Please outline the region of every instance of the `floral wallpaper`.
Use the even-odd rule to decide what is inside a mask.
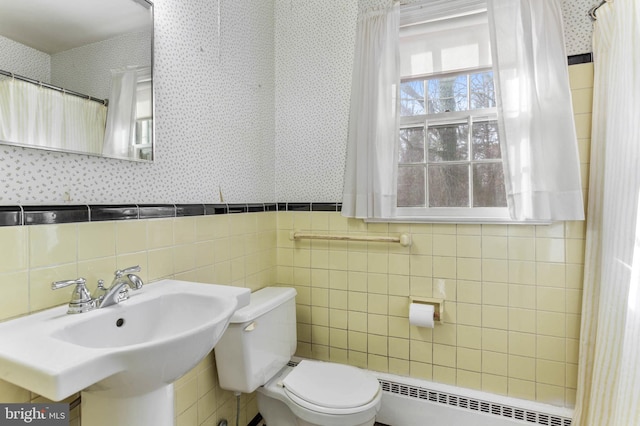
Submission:
[[[18,204],[97,203],[208,203],[221,201],[220,194],[225,202],[336,201],[341,200],[355,29],[358,6],[357,0],[155,0],[155,108],[156,162],[139,163],[0,145],[0,205]],[[563,0],[568,56],[591,51],[591,24],[586,11],[597,2],[592,0]],[[50,60],[35,52],[27,56],[9,41],[0,37],[0,69],[11,65],[15,72],[27,74],[32,69],[43,80],[50,72]]]

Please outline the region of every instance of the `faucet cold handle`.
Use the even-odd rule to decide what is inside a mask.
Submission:
[[[137,275],[133,274],[128,274],[127,276],[131,284],[131,288],[137,290],[141,289],[143,285],[144,284],[142,279]]]
[[[83,278],[79,278],[75,280],[66,280],[54,282],[51,285],[52,289],[54,290],[73,285],[76,285],[71,297],[69,304],[68,313],[80,313],[89,311],[95,309],[95,304],[89,291],[86,286],[86,280]]]

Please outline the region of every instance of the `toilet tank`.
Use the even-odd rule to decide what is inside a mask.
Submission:
[[[296,350],[297,340],[296,326],[295,289],[282,287],[266,287],[251,294],[250,304],[235,312],[226,331],[214,348],[220,387],[227,390],[247,393],[251,393],[270,379],[286,365]]]

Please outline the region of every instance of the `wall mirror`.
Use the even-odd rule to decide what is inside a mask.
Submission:
[[[0,143],[50,150],[80,153],[138,161],[152,161],[154,156],[153,139],[153,3],[145,0],[0,0]]]

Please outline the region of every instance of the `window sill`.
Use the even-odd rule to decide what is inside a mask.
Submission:
[[[548,221],[533,221],[535,220],[523,221],[514,220],[507,218],[482,218],[460,217],[431,217],[409,216],[399,216],[399,217],[380,219],[377,218],[365,219],[365,222],[370,223],[435,223],[458,224],[513,225],[550,225],[554,222]]]

